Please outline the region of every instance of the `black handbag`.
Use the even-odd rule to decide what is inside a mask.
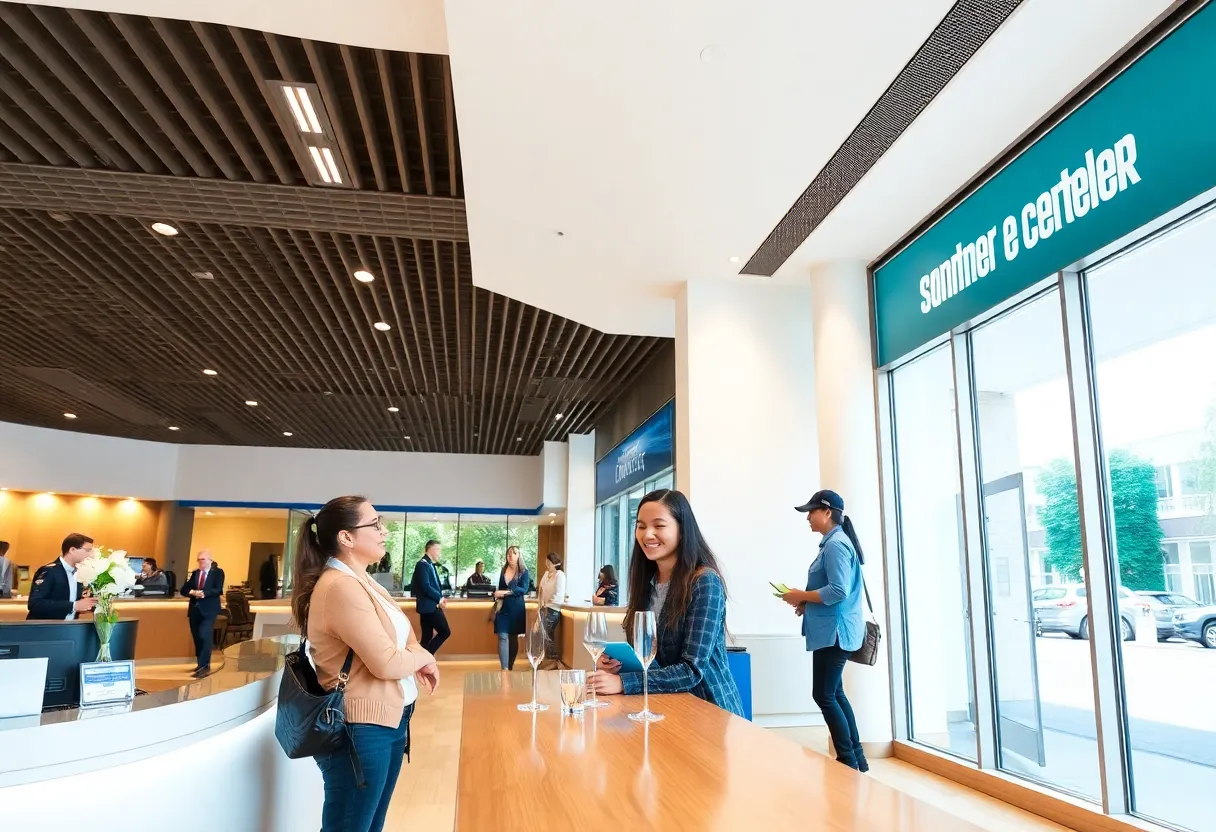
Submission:
[[[881,639],[881,629],[877,622],[867,618],[865,625],[865,634],[862,646],[848,657],[850,661],[869,666],[875,665],[877,661]],[[873,616],[873,608],[863,574],[862,575],[863,588],[866,600],[871,616]]]
[[[275,727],[275,736],[288,758],[293,759],[323,755],[347,748],[351,758],[357,785],[360,789],[366,785],[357,753],[351,740],[344,710],[344,694],[354,656],[354,649],[349,649],[334,691],[327,691],[320,685],[315,672],[305,653],[307,640],[302,640],[299,648],[286,656],[280,684]]]

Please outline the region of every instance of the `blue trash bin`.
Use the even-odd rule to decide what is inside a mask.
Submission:
[[[730,648],[728,652],[728,667],[739,691],[743,707],[743,715],[747,720],[752,721],[752,694],[750,654],[743,648]]]

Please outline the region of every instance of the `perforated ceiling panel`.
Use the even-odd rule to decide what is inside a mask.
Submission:
[[[482,453],[538,454],[543,442],[588,429],[660,347],[659,339],[607,335],[473,286],[448,58],[341,46],[228,27],[0,2],[0,413],[1,420],[160,441]],[[309,187],[317,178],[281,123],[271,79],[315,85],[350,180],[341,187]],[[177,236],[159,236],[149,228],[157,220],[176,226]],[[373,273],[370,284],[353,279],[359,268]]]
[[[958,0],[920,48],[741,270],[743,274],[772,276],[836,207],[987,40],[1021,4],[1021,0]]]

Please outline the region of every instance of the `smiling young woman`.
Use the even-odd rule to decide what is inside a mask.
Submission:
[[[632,644],[634,613],[649,610],[656,614],[657,651],[654,668],[649,671],[649,691],[657,693],[689,692],[738,716],[744,714],[740,695],[729,669],[726,648],[726,589],[714,554],[702,536],[688,499],[680,491],[662,489],[646,495],[639,504],[635,532],[635,543],[630,565],[630,599],[624,618],[626,637]],[[591,678],[598,694],[637,694],[642,693],[642,673],[620,673],[620,663],[601,656],[599,669]]]

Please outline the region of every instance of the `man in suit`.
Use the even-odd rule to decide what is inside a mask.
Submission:
[[[96,598],[84,597],[83,589],[75,579],[77,565],[93,554],[93,539],[83,534],[75,533],[66,537],[61,544],[61,556],[56,560],[39,568],[35,573],[27,605],[27,620],[75,620],[81,612],[91,611],[96,606]]]
[[[423,557],[417,563],[413,573],[411,585],[411,594],[416,600],[416,610],[419,615],[421,626],[420,642],[422,647],[433,655],[448,638],[451,633],[444,611],[446,605],[435,564],[441,555],[441,544],[435,540],[429,540],[426,544]]]
[[[0,599],[4,599],[11,598],[15,579],[14,574],[15,570],[12,561],[8,559],[7,554],[10,548],[10,544],[6,541],[0,541]]]
[[[259,572],[259,578],[260,598],[265,599],[272,599],[276,597],[278,592],[278,586],[277,555],[273,554],[261,565]]]
[[[181,590],[181,595],[189,598],[188,618],[196,652],[197,666],[193,673],[195,678],[202,678],[210,673],[210,664],[213,641],[214,624],[221,607],[220,600],[224,587],[224,573],[213,561],[210,550],[201,550],[197,556],[197,569],[191,572]]]

